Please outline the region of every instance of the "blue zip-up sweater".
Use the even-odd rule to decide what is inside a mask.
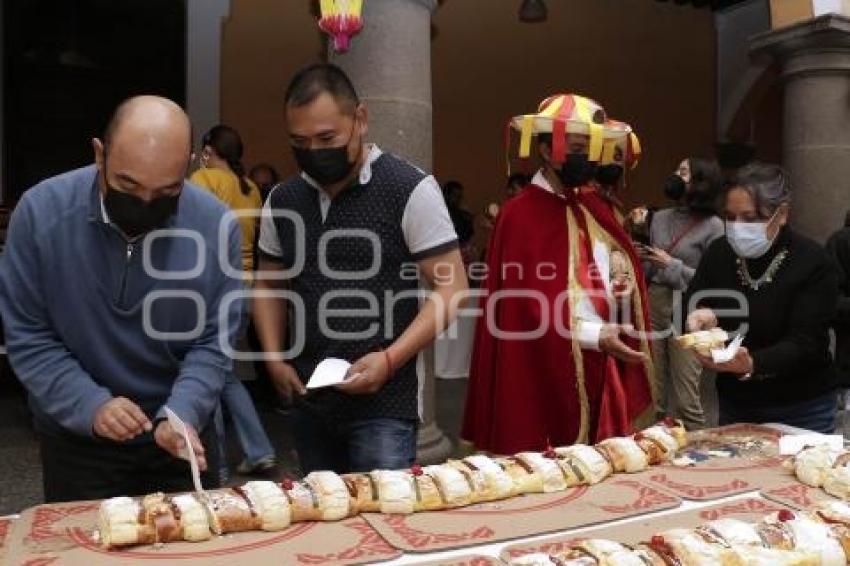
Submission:
[[[43,181],[26,192],[13,213],[0,266],[0,308],[11,365],[28,391],[37,429],[44,431],[65,431],[90,437],[96,410],[112,397],[125,396],[139,405],[152,420],[166,404],[199,431],[208,423],[233,362],[222,351],[220,339],[231,345],[240,322],[241,300],[226,301],[243,287],[238,274],[225,275],[224,264],[240,269],[240,235],[237,222],[225,220],[226,208],[204,190],[185,182],[178,210],[165,227],[184,231],[167,237],[155,231],[131,243],[114,226],[105,222],[94,165]],[[137,441],[153,440],[148,433]]]

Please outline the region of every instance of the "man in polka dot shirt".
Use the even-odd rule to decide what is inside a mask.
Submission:
[[[405,468],[414,463],[420,408],[421,377],[416,357],[453,321],[467,291],[467,281],[450,216],[434,177],[365,141],[368,113],[347,76],[335,65],[317,63],[302,70],[292,80],[285,96],[286,127],[301,174],[284,181],[273,190],[262,212],[254,319],[266,353],[289,351],[286,356],[267,356],[267,368],[280,395],[294,399],[295,438],[303,473],[326,468],[339,472]],[[303,385],[320,361],[332,356],[353,362],[343,385],[308,392]],[[420,290],[420,279],[427,283],[428,291]]]

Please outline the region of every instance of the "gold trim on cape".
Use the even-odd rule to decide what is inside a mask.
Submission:
[[[631,322],[637,332],[641,352],[645,354],[647,360],[643,363],[648,386],[652,387],[651,377],[654,371],[649,341],[646,333],[648,321],[644,319],[642,298],[637,286],[637,280],[632,302]],[[593,216],[583,205],[579,203],[579,207],[584,215],[589,234],[592,241],[600,241],[606,244],[610,250],[623,248],[608,232],[601,228]],[[638,425],[654,421],[654,405],[634,419],[632,425],[636,428],[642,428]],[[626,254],[631,266],[632,275],[635,279],[639,273],[630,256]]]
[[[580,425],[578,434],[574,444],[587,444],[589,432],[589,402],[586,385],[582,351],[577,337],[578,323],[578,303],[584,292],[575,275],[577,267],[576,262],[580,255],[579,251],[580,235],[577,228],[578,224],[572,208],[566,207],[566,219],[568,234],[568,293],[570,308],[570,319],[571,343],[576,375],[576,385],[578,392],[580,408]]]

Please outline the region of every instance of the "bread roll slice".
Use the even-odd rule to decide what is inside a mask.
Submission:
[[[612,464],[615,473],[633,473],[646,470],[649,466],[649,460],[647,455],[632,437],[617,437],[604,440],[595,446]]]
[[[348,488],[351,498],[352,510],[356,509],[356,513],[379,513],[381,509],[380,493],[376,476],[372,473],[365,473],[361,474],[347,474],[340,476]]]
[[[665,417],[664,419],[658,422],[655,426],[664,428],[677,441],[679,449],[688,446],[688,436],[682,420],[671,417]]]
[[[793,458],[793,466],[795,474],[798,480],[807,485],[814,487],[820,487],[824,485],[828,475],[832,470],[840,453],[828,446],[824,445],[805,447]]]
[[[304,479],[304,483],[310,486],[317,495],[319,503],[319,507],[322,521],[336,521],[352,515],[351,498],[347,487],[339,475],[330,471],[319,471],[308,474]]]
[[[572,549],[554,554],[535,553],[515,558],[510,562],[511,566],[643,566],[667,566],[661,558],[649,549],[645,547],[631,548],[617,542],[598,539],[577,542]]]
[[[571,446],[555,448],[561,468],[569,468],[579,481],[579,485],[585,484],[593,485],[602,481],[613,473],[613,468],[610,462],[593,447],[580,444]]]
[[[823,484],[823,490],[827,493],[845,501],[850,500],[850,467],[842,466],[843,467],[831,468],[827,470]]]
[[[548,554],[542,553],[530,553],[512,559],[508,566],[562,566],[566,565],[573,566],[569,561],[560,557],[554,557]],[[593,566],[594,563],[590,563],[589,566]]]
[[[733,550],[740,560],[740,564],[748,566],[818,566],[821,564],[819,554],[811,552],[794,550],[781,550],[756,546],[732,546]]]
[[[710,356],[711,350],[724,348],[729,338],[725,330],[721,328],[716,328],[709,330],[704,330],[682,335],[676,338],[676,342],[681,348],[694,350],[703,355]]]
[[[672,529],[653,536],[649,544],[653,550],[671,564],[694,565],[744,566],[734,551],[726,546],[710,543],[693,531],[688,529]]]
[[[775,513],[768,516],[764,521],[769,522],[783,522],[790,530],[794,543],[794,550],[820,554],[820,563],[824,566],[843,566],[847,564],[847,557],[839,541],[827,524],[808,514],[807,513]]]
[[[678,449],[678,444],[674,438],[665,431],[657,427],[652,427],[633,435],[634,439],[646,454],[650,465],[657,465],[671,460]]]
[[[128,497],[115,497],[101,502],[98,515],[98,531],[101,545],[108,549],[139,544],[149,544],[155,542],[156,533],[152,525],[146,524],[146,515],[139,500]]]
[[[640,432],[645,436],[651,438],[661,445],[665,453],[668,457],[672,457],[681,448],[678,439],[674,436],[669,428],[660,424],[658,425],[654,425]]]
[[[414,481],[413,485],[415,494],[415,512],[429,511],[445,509],[449,508],[448,504],[441,489],[438,485],[434,477],[425,473],[422,468],[417,465],[411,471]]]
[[[211,530],[216,534],[221,534],[254,530],[260,530],[261,522],[250,501],[240,488],[228,489],[206,491],[203,503],[207,506]]]
[[[484,503],[498,499],[496,493],[491,489],[489,481],[483,471],[474,464],[463,460],[450,460],[445,464],[454,468],[466,477],[466,480],[472,490],[472,503]]]
[[[609,556],[631,550],[619,542],[603,539],[586,539],[577,542],[572,545],[573,548],[593,557],[600,563],[606,563],[606,560]]]
[[[483,474],[487,483],[487,489],[490,500],[497,500],[511,497],[516,494],[516,490],[513,480],[501,466],[491,458],[485,455],[473,455],[463,459],[464,465]]]
[[[755,525],[731,518],[721,518],[701,525],[695,529],[695,532],[710,542],[729,546],[736,545],[754,545],[761,546],[764,544],[756,529]]]
[[[553,452],[550,458],[538,452],[524,452],[516,455],[516,458],[523,461],[537,473],[542,480],[543,488],[543,493],[548,493],[562,491],[569,487],[567,484],[568,479],[563,469],[558,465],[557,458],[557,454]]]
[[[155,532],[155,542],[159,543],[172,542],[183,540],[183,531],[180,519],[180,510],[173,503],[170,496],[160,493],[156,493],[145,496],[142,501],[142,505],[144,516],[144,523],[152,526]]]
[[[170,499],[179,514],[179,520],[182,531],[182,540],[190,542],[196,542],[205,541],[211,539],[213,534],[210,524],[209,515],[205,506],[199,499],[198,495],[194,493],[189,493],[174,496]]]
[[[414,482],[412,475],[406,472],[393,470],[394,471],[381,470],[371,473],[377,480],[380,503],[380,512],[386,514],[412,514],[415,510],[416,500]]]
[[[785,550],[793,550],[795,544],[792,531],[782,523],[772,522],[762,522],[755,525],[755,527],[765,545],[770,548]]]
[[[278,531],[286,528],[291,524],[292,514],[289,502],[281,487],[272,481],[252,481],[245,484],[242,489],[252,505],[255,512],[258,516],[260,521],[260,529],[264,531]]]
[[[290,480],[285,480],[280,484],[290,504],[292,522],[320,521],[324,520],[324,515],[319,495],[313,486],[306,482],[298,482]]]
[[[522,459],[517,457],[496,458],[495,460],[511,478],[514,484],[514,490],[516,494],[544,493],[543,477],[536,470]]]
[[[469,505],[473,502],[473,491],[474,487],[470,482],[469,478],[462,473],[456,468],[448,464],[427,466],[423,469],[424,473],[434,479],[436,486],[447,509]]]
[[[837,538],[844,549],[846,556],[850,557],[850,504],[844,501],[826,501],[815,506],[812,510],[813,515],[819,520],[829,526],[833,534]]]

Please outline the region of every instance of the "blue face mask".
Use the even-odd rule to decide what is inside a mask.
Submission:
[[[767,237],[767,227],[776,215],[775,213],[767,222],[752,222],[726,221],[726,236],[729,243],[733,250],[739,257],[747,259],[752,259],[760,257],[767,253],[772,245],[775,238],[771,239]]]

